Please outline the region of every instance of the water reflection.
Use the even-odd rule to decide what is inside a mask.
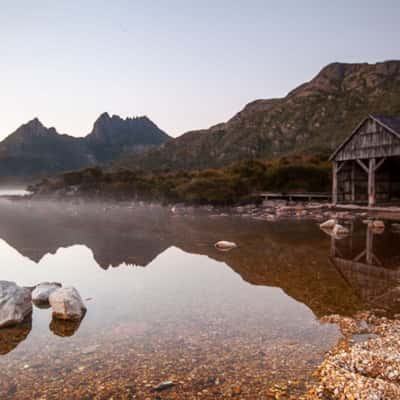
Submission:
[[[96,206],[24,203],[3,203],[0,208],[0,237],[23,255],[38,263],[48,254],[56,254],[58,249],[71,247],[75,245],[83,245],[90,249],[97,264],[104,269],[126,265],[146,267],[158,256],[170,248],[176,247],[188,253],[204,255],[228,265],[246,281],[254,285],[280,287],[291,297],[307,305],[318,317],[331,313],[351,314],[364,307],[368,296],[360,296],[356,274],[349,273],[360,269],[362,258],[368,266],[370,284],[381,288],[379,293],[383,293],[386,287],[394,287],[398,281],[396,269],[400,266],[400,254],[397,250],[398,236],[388,229],[379,236],[379,240],[374,239],[378,234],[370,226],[361,224],[351,226],[352,234],[345,239],[337,240],[332,237],[330,243],[313,222],[279,222],[272,224],[235,218],[210,218],[173,216],[166,210],[158,207],[128,209],[124,207],[100,205]],[[241,247],[230,252],[220,253],[212,245],[220,239],[235,241]],[[371,271],[373,265],[380,268],[374,276]]]
[[[330,254],[331,260],[349,286],[362,302],[365,308],[378,308],[392,315],[400,312],[400,252],[398,248],[398,234],[390,232],[390,227],[377,229],[371,222],[366,222],[355,229],[354,224],[351,225],[351,233],[348,237],[341,240],[331,237],[331,250]]]
[[[31,324],[0,334],[0,398],[40,398],[48,393],[56,394],[67,376],[71,387],[81,390],[68,396],[76,399],[94,396],[101,382],[116,382],[116,387],[121,388],[134,377],[138,398],[152,397],[137,382],[158,382],[174,377],[182,380],[194,376],[183,397],[194,397],[211,375],[234,381],[249,376],[247,386],[258,390],[261,381],[266,386],[277,379],[306,379],[339,336],[336,327],[318,324],[318,318],[333,313],[348,315],[372,306],[380,299],[380,306],[394,313],[396,302],[381,300],[389,293],[394,293],[398,284],[397,269],[400,264],[397,236],[388,229],[380,235],[371,234],[365,225],[357,224],[348,238],[338,241],[329,239],[314,222],[292,221],[270,223],[227,217],[176,216],[161,208],[132,208],[116,206],[17,202],[0,202],[0,235],[1,279],[13,280],[22,285],[31,286],[43,281],[55,281],[76,287],[84,299],[91,298],[85,318],[77,325],[51,319],[51,310],[35,308]],[[221,252],[213,247],[218,240],[234,241],[239,247],[229,252]],[[22,370],[20,366],[33,361],[38,370]],[[92,378],[75,373],[77,366],[93,374]],[[40,385],[33,387],[39,376],[47,376]],[[17,397],[6,395],[17,386]],[[116,393],[110,390],[103,398],[109,398]],[[224,393],[215,392],[214,398],[222,398]],[[365,275],[364,263],[370,268]]]
[[[50,331],[51,331],[56,335],[62,337],[69,337],[74,335],[75,333],[79,328],[81,324],[82,320],[66,321],[55,318],[52,318],[52,320],[49,326]]]
[[[0,355],[4,355],[10,352],[16,348],[20,343],[26,339],[30,332],[32,328],[32,319],[30,315],[25,321],[17,326],[13,327],[8,327],[0,329]]]

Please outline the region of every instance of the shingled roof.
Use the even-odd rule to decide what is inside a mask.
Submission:
[[[330,157],[329,160],[333,160],[342,148],[352,139],[354,135],[356,135],[359,129],[364,123],[367,119],[372,119],[392,133],[400,139],[400,116],[381,116],[369,114],[368,117],[363,120],[354,130],[348,138],[346,138],[344,142],[342,142]]]

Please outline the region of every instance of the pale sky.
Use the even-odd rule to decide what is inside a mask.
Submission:
[[[250,101],[260,98],[280,97],[299,84],[310,79],[325,65],[331,62],[374,62],[400,58],[400,0],[338,0],[332,1],[310,0],[275,1],[265,0],[140,1],[128,0],[99,1],[81,0],[0,0],[0,140],[28,120],[38,116],[46,126],[55,126],[59,132],[79,136],[87,134],[98,115],[105,111],[123,116],[146,115],[169,134],[177,136],[189,130],[205,128],[228,119]]]

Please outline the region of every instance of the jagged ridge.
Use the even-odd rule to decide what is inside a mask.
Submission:
[[[160,129],[147,117],[140,117],[123,119],[115,115],[110,117],[108,113],[103,113],[96,121],[91,132],[85,138],[78,138],[58,133],[54,127],[47,128],[36,118],[23,125],[0,143],[0,177],[12,177],[25,178],[52,175],[67,170],[77,169],[95,164],[107,162],[117,159],[125,152],[137,153],[147,148],[157,146],[169,139],[168,135]]]

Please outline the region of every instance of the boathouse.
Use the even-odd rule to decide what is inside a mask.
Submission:
[[[367,204],[371,206],[378,204],[400,204],[400,116],[388,117],[369,115],[355,129],[350,135],[336,150],[330,158],[333,164],[332,173],[332,204],[342,203]]]

